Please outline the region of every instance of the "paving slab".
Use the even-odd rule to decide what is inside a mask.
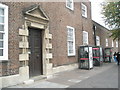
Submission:
[[[77,83],[81,83],[86,80],[87,80],[96,75],[106,71],[115,66],[118,66],[114,63],[104,63],[103,65],[99,67],[95,67],[92,69],[91,70],[77,69],[66,71],[54,74],[53,76],[54,77],[46,80],[42,80],[36,81],[34,83],[26,85],[24,84],[13,86],[7,88],[65,88],[69,87],[73,85],[76,85]],[[91,82],[90,84],[93,83],[95,82]],[[85,85],[87,85],[86,83]]]

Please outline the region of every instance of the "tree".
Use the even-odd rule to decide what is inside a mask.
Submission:
[[[104,3],[102,4],[103,8],[102,14],[104,15],[105,23],[113,29],[114,30],[109,31],[112,33],[110,37],[113,37],[114,41],[116,39],[120,40],[120,1],[118,2],[110,2]]]

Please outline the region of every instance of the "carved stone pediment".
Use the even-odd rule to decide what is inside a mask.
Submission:
[[[30,17],[37,18],[42,20],[49,21],[49,18],[48,17],[39,5],[34,5],[30,7],[25,9],[23,12],[26,17]]]

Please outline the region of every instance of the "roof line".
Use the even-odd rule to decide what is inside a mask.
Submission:
[[[106,29],[109,31],[111,31],[109,29],[103,26],[97,22],[93,20],[92,19],[93,22]]]

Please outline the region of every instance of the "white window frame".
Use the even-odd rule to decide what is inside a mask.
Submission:
[[[100,37],[98,36],[96,36],[96,42],[97,46],[100,46]]]
[[[69,26],[67,26],[67,46],[68,52],[68,56],[75,56],[76,55],[75,48],[75,29],[73,27]],[[69,40],[68,37],[68,30],[71,29],[73,30],[73,36],[72,34],[73,38],[72,36],[73,40]],[[69,42],[73,42],[73,53],[71,53],[69,52],[70,48],[69,47]]]
[[[112,47],[114,47],[114,41],[112,39]]]
[[[5,33],[3,35],[4,38],[3,39],[3,48],[0,49],[3,49],[3,56],[0,56],[0,61],[3,60],[8,60],[8,6],[5,5],[0,3],[0,8],[3,8],[4,10],[4,24],[3,22],[4,27],[4,31],[0,31],[1,33]],[[1,22],[0,24],[2,24]]]
[[[108,47],[108,39],[106,37],[106,47]]]
[[[82,15],[83,17],[87,18],[87,6],[85,4],[81,3],[81,7]],[[83,10],[84,12],[86,14],[83,14]]]
[[[83,32],[83,45],[88,45],[89,44],[88,37],[88,32],[84,31]],[[86,35],[86,36],[85,37],[85,35]]]
[[[74,10],[74,3],[73,0],[66,0],[66,7],[71,10]],[[71,3],[71,5],[70,6],[68,6],[68,3]],[[71,6],[71,7],[70,7]]]
[[[116,46],[118,49],[118,41],[116,41]]]

